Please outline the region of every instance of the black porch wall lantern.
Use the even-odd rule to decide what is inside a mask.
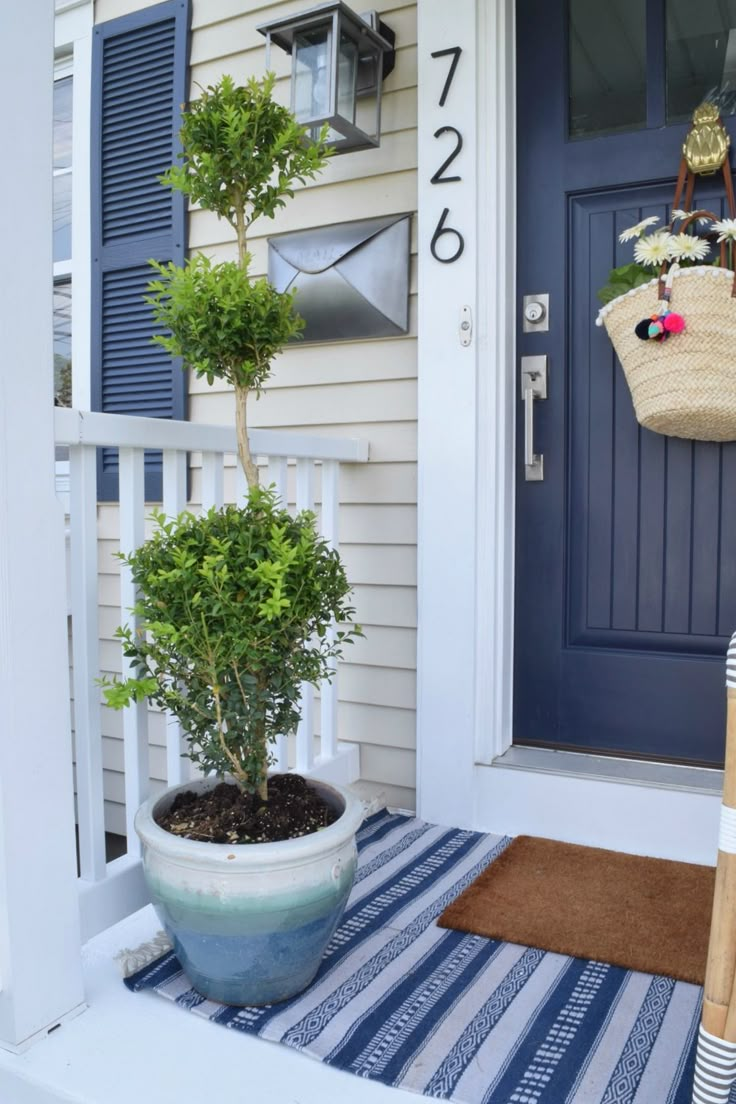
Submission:
[[[282,18],[256,28],[266,36],[268,52],[272,43],[292,56],[291,109],[299,122],[307,127],[315,137],[324,122],[330,126],[329,142],[338,154],[380,145],[381,97],[382,82],[395,66],[394,32],[381,21],[374,11],[359,16],[340,0],[312,8],[297,15]]]

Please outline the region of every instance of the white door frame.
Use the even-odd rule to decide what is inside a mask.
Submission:
[[[498,760],[512,743],[514,545],[515,405],[518,401],[515,344],[515,0],[418,0],[418,151],[419,268],[418,431],[419,452],[418,541],[418,812],[429,821],[509,834],[527,833],[692,862],[716,861],[721,772],[620,761],[595,762],[596,757],[520,749]],[[450,209],[446,223],[462,231],[466,248],[456,263],[439,264],[429,248],[444,207]],[[447,133],[436,136],[438,128],[450,125],[462,133],[463,147],[450,170],[462,180],[434,186],[430,179],[448,154]],[[447,72],[447,59],[431,58],[433,51],[462,46],[455,80],[443,109],[437,104]],[[461,310],[466,305],[473,315],[471,344],[460,345]]]
[[[419,222],[418,439],[419,456],[418,529],[418,808],[424,818],[466,827],[480,824],[475,794],[475,763],[489,763],[511,745],[514,561],[515,97],[513,0],[456,0],[450,5],[418,0],[418,214]],[[457,262],[441,264],[431,255],[431,240],[444,207],[451,209],[445,223],[462,231],[466,247]],[[439,185],[429,182],[451,148],[438,128],[450,125],[461,131],[464,147],[448,172],[462,176],[462,181]],[[463,48],[445,106],[438,103],[448,69],[448,59],[432,58],[432,53],[455,46]],[[461,345],[460,313],[467,305],[472,313],[472,341],[466,348]]]

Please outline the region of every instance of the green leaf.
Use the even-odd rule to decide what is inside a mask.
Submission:
[[[631,263],[612,269],[609,273],[608,283],[597,292],[597,296],[604,305],[609,302],[635,288],[647,283],[656,277],[657,273],[652,269],[635,263]]]

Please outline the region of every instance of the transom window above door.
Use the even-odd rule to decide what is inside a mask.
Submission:
[[[568,0],[568,134],[571,139],[581,139],[684,122],[690,118],[695,107],[709,94],[718,93],[722,115],[736,114],[736,0],[621,0]]]

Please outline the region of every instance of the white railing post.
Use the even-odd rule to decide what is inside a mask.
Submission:
[[[7,171],[0,174],[3,249],[8,262],[0,267],[0,311],[2,315],[0,354],[0,1046],[16,1050],[81,1007],[83,1000],[75,845],[67,631],[64,519],[54,484],[51,212],[53,4],[40,4],[30,19],[23,5],[0,3],[0,40],[6,47],[0,78],[0,96],[6,105],[18,103],[18,89],[23,88],[22,108],[4,112],[4,148],[22,151],[31,172]]]
[[[102,881],[106,872],[103,778],[100,691],[94,683],[99,674],[98,581],[97,570],[97,466],[96,449],[91,446],[70,446],[70,541],[74,721],[80,868],[80,876],[87,881]]]
[[[142,700],[127,707],[123,715],[127,850],[129,855],[140,855],[140,843],[132,826],[137,809],[147,796],[149,788],[149,764],[147,702]],[[119,449],[120,549],[122,553],[129,554],[139,547],[145,536],[144,452],[127,447]],[[138,627],[138,619],[130,612],[136,601],[136,588],[129,568],[121,563],[121,608],[123,621],[135,633]],[[122,675],[124,679],[137,675],[132,662],[122,656]]]
[[[338,522],[339,514],[339,463],[335,461],[324,461],[322,465],[321,520],[320,531],[331,547],[337,549],[339,544]],[[323,681],[320,688],[320,754],[323,759],[334,757],[337,751],[337,720],[338,702],[337,669],[333,660],[331,667],[333,674],[330,681]],[[334,623],[327,629],[327,638],[332,645],[336,638],[336,627]]]

